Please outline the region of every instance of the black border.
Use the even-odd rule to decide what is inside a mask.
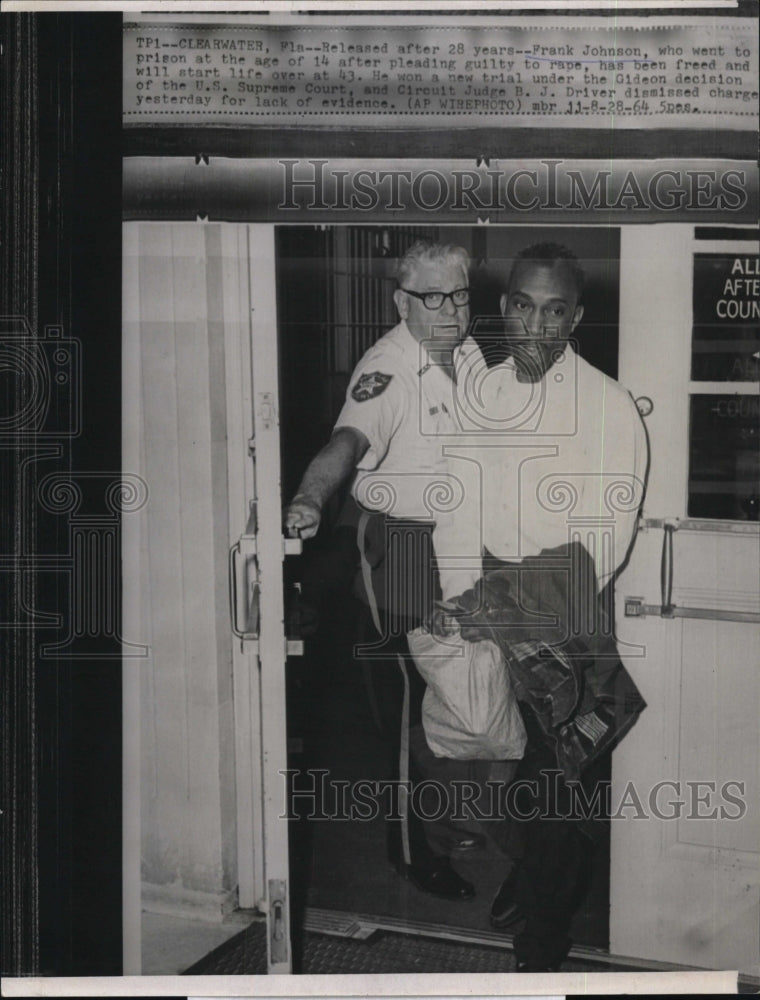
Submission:
[[[270,133],[191,128],[155,129],[130,127],[122,132],[122,12],[5,14],[1,18],[0,99],[3,269],[0,275],[0,317],[25,316],[33,335],[51,324],[82,341],[82,435],[64,447],[57,467],[73,476],[84,470],[118,474],[121,460],[121,167],[123,154],[205,155],[293,155],[372,156],[378,140],[375,131],[336,130],[327,145],[320,130],[282,130]],[[2,720],[2,971],[6,976],[122,974],[122,874],[121,667],[118,661],[61,661],[48,665],[39,661],[36,647],[50,636],[0,627],[0,684]],[[756,159],[754,133],[627,132],[614,135],[517,130],[463,129],[443,132],[395,131],[394,147],[413,157],[436,149],[436,156],[461,155],[463,140],[478,155],[504,155],[503,145],[520,143],[521,156],[540,157],[559,147],[567,157],[723,156]],[[66,555],[68,536],[57,527],[49,528],[19,509],[18,450],[0,447],[0,503],[4,512],[3,545],[18,544],[29,554]],[[24,577],[3,598],[3,610],[19,616],[24,604],[66,614],[68,595],[55,579],[41,573],[35,581]],[[741,0],[738,10],[682,8],[678,16],[757,17],[758,0]],[[662,17],[662,11],[625,12],[644,17]],[[472,10],[442,17],[497,13]],[[610,10],[582,13],[615,16]],[[526,6],[523,12],[546,16]]]
[[[3,47],[3,213],[6,266],[1,288],[0,315],[25,317],[29,340],[40,339],[51,325],[82,342],[78,388],[83,403],[80,435],[56,438],[58,456],[33,463],[31,474],[21,479],[21,457],[42,449],[43,441],[27,442],[24,450],[6,434],[3,452],[3,505],[17,534],[6,533],[4,554],[67,558],[69,525],[38,505],[36,491],[41,478],[53,470],[73,479],[92,472],[121,476],[121,184],[122,14],[115,12],[93,15],[62,13],[6,14],[0,19]],[[28,621],[23,605],[63,615],[63,629],[3,628],[3,832],[2,969],[6,975],[120,975],[122,971],[122,859],[121,660],[44,659],[40,645],[65,639],[70,623],[70,586],[63,574],[41,571],[18,577],[4,603],[12,621]]]

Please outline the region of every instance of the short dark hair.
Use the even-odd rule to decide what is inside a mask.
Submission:
[[[551,265],[560,261],[566,263],[572,275],[576,290],[578,300],[580,301],[585,287],[585,273],[575,253],[567,247],[561,244],[553,242],[540,242],[527,247],[516,254],[510,273],[507,289],[509,287],[516,264],[521,261],[534,261]]]

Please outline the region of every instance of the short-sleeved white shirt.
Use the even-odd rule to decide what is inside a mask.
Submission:
[[[459,430],[456,414],[455,385],[440,366],[430,363],[425,347],[415,340],[402,320],[366,352],[352,374],[344,404],[335,427],[352,427],[362,431],[369,443],[369,448],[358,465],[358,473],[352,486],[352,495],[362,507],[397,517],[434,520],[450,488],[444,446]]]
[[[459,417],[464,430],[455,445],[447,449],[450,473],[466,480],[467,504],[439,519],[437,529],[440,549],[479,552],[484,547],[500,559],[517,560],[577,539],[583,543],[595,561],[599,586],[603,585],[622,563],[634,533],[646,475],[647,443],[642,421],[629,391],[578,356],[568,344],[563,354],[538,383],[519,382],[513,360],[487,370],[480,361],[460,373],[458,388]]]
[[[647,443],[642,421],[628,391],[578,356],[570,346],[538,383],[519,382],[512,359],[489,369],[475,342],[469,337],[456,352],[457,383],[428,359],[424,347],[415,340],[402,321],[365,353],[352,375],[345,403],[335,427],[353,426],[366,435],[370,447],[360,462],[351,493],[363,507],[395,516],[436,521],[434,540],[444,598],[463,591],[479,577],[483,547],[504,560],[517,560],[579,538],[594,558],[601,587],[622,563],[633,536],[646,473]]]

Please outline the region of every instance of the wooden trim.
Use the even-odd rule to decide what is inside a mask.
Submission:
[[[251,353],[255,450],[254,474],[256,503],[258,576],[260,583],[260,632],[258,651],[261,700],[261,740],[263,779],[264,871],[267,893],[268,973],[285,974],[292,972],[288,895],[289,873],[287,784],[284,777],[287,766],[287,746],[285,666],[286,648],[284,625],[282,505],[281,484],[277,331],[277,311],[274,297],[276,256],[274,227],[268,225],[249,227],[249,266],[251,297]],[[285,905],[277,913],[272,901],[284,897]],[[278,948],[274,936],[274,921],[280,921]]]
[[[237,257],[237,263],[223,270],[223,291],[226,385],[229,545],[233,544],[246,527],[249,515],[249,503],[254,497],[253,466],[248,443],[253,433],[250,328],[251,305],[248,272],[249,243],[247,225],[224,227],[221,232],[223,256],[231,260]],[[250,909],[257,905],[265,896],[263,861],[262,789],[260,717],[261,711],[257,660],[245,645],[233,639],[232,648],[235,717],[235,762],[237,817],[237,865],[240,907]]]

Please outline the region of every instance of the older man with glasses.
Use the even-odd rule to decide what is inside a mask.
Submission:
[[[469,325],[468,254],[462,247],[418,240],[399,261],[394,299],[400,322],[363,355],[351,378],[346,400],[329,443],[314,457],[285,513],[285,528],[308,539],[317,533],[324,504],[352,476],[351,499],[362,563],[356,589],[371,614],[366,654],[379,687],[381,708],[395,748],[391,775],[412,790],[408,797],[400,791],[399,820],[387,824],[389,858],[398,871],[423,891],[445,899],[462,900],[474,896],[474,888],[452,868],[448,856],[421,817],[414,791],[424,776],[419,759],[426,751],[420,718],[425,685],[410,655],[405,635],[428,620],[440,591],[433,549],[435,505],[431,492],[448,482],[443,441],[460,430],[455,418],[455,365]]]

